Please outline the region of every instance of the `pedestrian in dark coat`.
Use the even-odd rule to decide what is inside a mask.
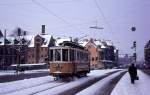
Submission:
[[[137,76],[137,69],[132,62],[131,66],[129,66],[128,72],[129,72],[131,80],[131,83],[134,84],[134,80],[136,80]]]

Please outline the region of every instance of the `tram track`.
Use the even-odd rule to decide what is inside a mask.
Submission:
[[[6,93],[2,93],[2,95],[43,95],[42,93],[46,91],[53,90],[63,86],[63,84],[65,88],[65,85],[70,83],[72,82],[66,82],[68,83],[61,81],[50,81],[48,82],[47,82],[36,85],[28,87],[26,87],[19,89],[11,91]],[[107,73],[104,75],[98,77],[92,78],[89,80],[85,82],[83,83],[85,84],[79,84],[78,86],[70,88],[71,89],[65,90],[63,92],[59,93],[56,94],[59,95],[74,95],[84,89],[90,86],[98,81],[103,79],[110,75],[111,75],[119,71],[121,70],[119,70],[117,71],[115,71]],[[82,79],[81,77],[81,81],[82,80],[87,78],[85,77]],[[50,92],[50,95],[54,95],[54,94]],[[88,78],[89,78],[91,77],[86,77]],[[74,82],[76,81],[71,81]]]
[[[60,85],[53,88],[46,89],[42,91],[38,91],[37,93],[31,94],[29,95],[44,95],[45,93],[44,94],[45,91],[49,92],[50,95],[57,95],[55,94],[60,95],[74,95],[84,89],[90,86],[98,81],[103,79],[110,75],[111,75],[119,71],[121,70],[119,70],[117,71],[115,71],[107,73],[106,74],[99,77],[96,77],[89,80],[85,82],[80,84],[80,85],[73,87],[70,88],[64,91],[60,92],[54,92],[55,89],[59,89],[60,86],[64,86],[64,88],[68,86],[64,84],[65,85]]]
[[[27,87],[24,87],[20,89],[14,90],[4,93],[0,93],[0,94],[7,95],[16,95],[12,93],[18,93],[26,90],[27,91],[31,89],[36,89],[38,87],[43,87],[45,85],[57,84],[49,88],[53,88],[59,86],[61,84],[63,84],[63,82],[57,81],[48,81],[50,82],[46,82],[35,85]],[[32,95],[32,94],[31,93],[31,95]]]

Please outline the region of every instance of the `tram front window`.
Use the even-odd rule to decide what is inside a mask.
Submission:
[[[55,61],[61,61],[61,50],[60,49],[56,49],[55,52]]]
[[[64,61],[68,61],[68,50],[66,49],[62,49],[62,60]]]

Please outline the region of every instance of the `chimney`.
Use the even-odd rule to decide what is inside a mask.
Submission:
[[[45,35],[45,25],[42,25],[42,35]]]

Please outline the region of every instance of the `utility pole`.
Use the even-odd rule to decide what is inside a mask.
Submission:
[[[132,49],[134,49],[133,56],[134,62],[135,64],[137,60],[137,56],[136,49],[137,45],[136,41],[133,41],[133,44]],[[136,27],[132,27],[131,30],[133,32],[137,31],[136,30]]]
[[[3,54],[3,69],[5,69],[6,61],[6,28],[4,31],[4,41]]]
[[[136,48],[136,41],[133,41],[133,47],[134,51],[133,56],[135,64],[136,62],[137,57]]]

